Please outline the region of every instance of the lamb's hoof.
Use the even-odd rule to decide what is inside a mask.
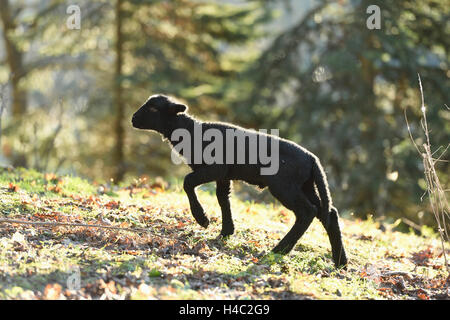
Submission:
[[[277,246],[271,250],[275,254],[285,255],[289,253],[292,250],[290,249],[285,247],[281,247]]]
[[[228,237],[233,234],[234,234],[234,227],[232,224],[231,226],[227,226],[223,227],[222,228],[220,235],[221,236],[224,238]]]
[[[220,234],[220,236],[224,238],[228,238],[230,236],[235,232],[233,231],[224,231],[222,230]]]
[[[346,256],[342,257],[338,260],[339,259],[334,259],[334,261],[336,268],[343,269],[343,270],[347,270],[347,264],[348,262],[346,257],[344,257]]]
[[[205,216],[199,218],[195,217],[195,219],[199,225],[206,229],[209,225],[209,219]]]
[[[335,262],[335,267],[338,269],[347,270],[347,266],[346,262],[345,264],[336,264]]]

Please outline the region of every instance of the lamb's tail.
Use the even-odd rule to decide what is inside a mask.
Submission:
[[[326,176],[323,168],[320,163],[319,159],[314,157],[313,162],[312,171],[313,179],[317,187],[321,201],[321,207],[318,213],[318,218],[328,226],[329,214],[332,207],[332,201],[330,193]]]

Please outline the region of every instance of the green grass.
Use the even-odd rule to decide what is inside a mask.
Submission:
[[[199,198],[212,222],[206,231],[197,225],[191,216],[186,196],[176,188],[165,190],[150,183],[141,182],[133,187],[103,189],[77,177],[46,175],[30,170],[19,169],[0,171],[0,219],[101,224],[133,228],[146,228],[149,232],[145,233],[70,226],[46,226],[0,223],[0,298],[5,299],[441,299],[449,297],[439,240],[429,227],[425,237],[393,231],[395,226],[385,223],[381,229],[380,221],[341,219],[344,242],[349,260],[348,270],[336,270],[331,260],[330,246],[325,232],[319,222],[314,222],[291,253],[285,256],[276,255],[269,252],[294,223],[294,215],[282,206],[241,201],[233,196],[232,206],[236,230],[235,234],[227,239],[218,238],[221,227],[221,214],[215,195],[209,191],[198,190]],[[79,274],[80,287],[69,287],[70,279]]]

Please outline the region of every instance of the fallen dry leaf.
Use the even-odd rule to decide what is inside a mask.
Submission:
[[[62,287],[58,284],[56,283],[54,284],[47,284],[44,291],[44,298],[48,300],[55,300],[60,299]]]
[[[8,191],[11,192],[18,192],[20,188],[16,185],[11,182],[8,185]]]

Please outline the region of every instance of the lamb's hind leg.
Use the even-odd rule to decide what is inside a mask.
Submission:
[[[225,237],[234,233],[234,228],[229,198],[230,193],[230,189],[231,182],[228,180],[217,180],[216,194],[222,213],[222,228],[221,235]]]
[[[338,220],[338,213],[336,208],[333,205],[329,213],[320,212],[321,202],[320,198],[315,191],[313,185],[304,188],[305,193],[310,201],[317,207],[319,207],[318,218],[325,229],[328,235],[331,246],[333,259],[336,267],[344,267],[347,263],[346,253],[345,252],[342,241],[341,233]]]
[[[324,226],[326,230],[331,244],[333,260],[337,268],[338,267],[345,267],[347,264],[347,259],[345,251],[343,246],[340,228],[339,225],[339,221],[338,212],[336,208],[332,207],[329,213],[329,218],[326,224],[322,221],[321,221]]]
[[[345,251],[343,246],[340,228],[339,226],[337,209],[333,206],[331,207],[330,212],[325,213],[320,211],[321,205],[321,201],[314,188],[313,181],[309,181],[304,185],[303,189],[305,193],[308,198],[315,206],[319,208],[318,218],[325,229],[328,235],[332,250],[333,261],[337,267],[344,267],[347,263],[347,259]]]
[[[287,254],[291,251],[297,242],[305,232],[310,225],[313,219],[316,215],[317,210],[310,202],[302,191],[296,188],[287,193],[288,189],[283,192],[278,192],[272,188],[271,189],[272,194],[284,205],[289,209],[293,210],[296,216],[296,221],[291,229],[272,251],[275,253]]]

